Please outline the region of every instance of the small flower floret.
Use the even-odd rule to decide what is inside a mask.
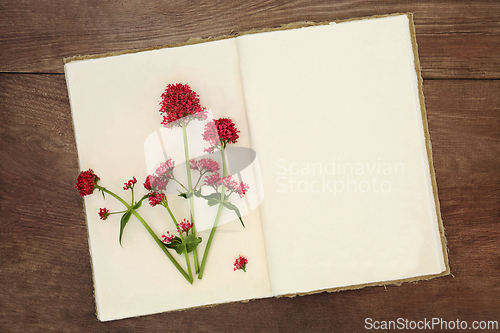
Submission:
[[[246,265],[248,262],[248,261],[244,256],[240,255],[239,256],[235,261],[234,264],[234,271],[241,269],[245,272],[246,272]]]
[[[248,192],[249,188],[250,188],[248,184],[241,182],[240,182],[239,186],[236,188],[234,192],[236,192],[240,197],[241,198]]]
[[[100,219],[105,220],[107,219],[110,214],[109,210],[106,208],[100,208],[100,210],[98,214],[99,214],[100,218]]]
[[[173,240],[174,236],[175,235],[170,234],[167,230],[167,233],[162,235],[162,243],[167,244],[171,244]]]
[[[177,229],[179,233],[180,234],[184,232],[188,232],[193,226],[193,223],[189,222],[189,220],[185,219],[182,222],[178,223],[177,228]]]
[[[137,181],[136,177],[131,178],[128,182],[124,183],[123,190],[127,190],[131,188],[133,188],[133,187],[137,182]]]

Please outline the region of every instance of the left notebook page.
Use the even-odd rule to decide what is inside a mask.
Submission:
[[[206,122],[213,118],[230,117],[240,130],[238,142],[231,149],[238,154],[247,151],[252,158],[247,159],[248,165],[230,165],[250,186],[247,198],[237,203],[245,224],[245,229],[232,211],[223,210],[219,226],[213,240],[202,280],[195,277],[192,285],[178,272],[142,224],[133,216],[124,228],[120,246],[119,239],[121,214],[111,215],[103,222],[98,215],[99,209],[105,207],[111,212],[124,211],[124,206],[108,194],[104,197],[97,191],[84,199],[92,262],[97,314],[98,318],[103,321],[220,303],[266,297],[271,295],[264,243],[258,207],[259,200],[258,187],[254,174],[259,174],[255,154],[251,152],[235,39],[90,59],[71,60],[66,63],[65,70],[81,170],[93,169],[100,178],[99,185],[107,188],[129,201],[132,193],[123,190],[124,183],[135,176],[137,180],[134,193],[137,200],[147,193],[142,185],[148,174],[154,173],[159,164],[169,158],[173,159],[178,167],[185,170],[182,129],[178,128],[168,129],[162,126],[159,110],[160,97],[168,84],[180,83],[187,84],[199,94],[200,102],[208,111],[208,120],[194,121],[186,127],[189,140],[189,158],[207,157],[201,137]],[[150,207],[146,200],[138,211],[159,239],[167,231],[173,234],[176,229],[167,211],[161,207]],[[200,262],[217,210],[216,206],[209,208],[201,198],[196,198],[195,204],[197,233],[203,239],[197,250]],[[188,200],[178,197],[177,192],[167,194],[169,205],[178,219],[189,218]],[[240,254],[246,256],[252,269],[233,271],[233,264]],[[171,250],[172,254],[186,270],[185,258]]]

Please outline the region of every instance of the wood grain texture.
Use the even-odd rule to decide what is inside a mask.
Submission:
[[[82,201],[73,185],[78,172],[77,157],[64,75],[0,74],[0,207],[2,214],[0,229],[0,332],[150,332],[155,331],[236,332],[289,331],[310,332],[315,331],[356,332],[363,331],[365,318],[370,317],[377,320],[440,318],[444,320],[500,320],[500,233],[499,229],[500,155],[500,80],[424,80],[427,110],[443,219],[449,244],[451,270],[454,275],[400,286],[375,287],[330,294],[326,293],[292,298],[274,298],[168,313],[101,323],[95,318],[91,267]]]
[[[415,1],[384,1],[378,0],[352,1],[326,1],[322,0],[300,1],[260,1],[254,0],[220,1],[101,1],[42,1],[29,0],[25,1],[3,1],[0,6],[0,72],[40,72],[63,73],[63,57],[79,55],[96,54],[183,42],[192,37],[213,37],[241,32],[256,28],[277,27],[283,24],[299,21],[329,21],[400,12],[414,12],[423,78],[500,78],[500,3],[495,0],[470,2],[465,0]]]
[[[425,1],[366,0],[362,1],[283,1],[250,0],[224,1],[95,1],[27,0],[0,2],[0,73],[0,87],[0,332],[114,332],[191,331],[210,332],[314,331],[363,332],[365,317],[381,320],[440,318],[447,320],[500,320],[500,111],[500,3],[494,0],[486,1],[445,0]],[[451,271],[454,275],[416,283],[283,299],[273,298],[155,315],[101,323],[95,318],[91,267],[82,201],[73,186],[78,170],[77,154],[64,75],[35,73],[62,73],[64,57],[154,46],[183,42],[192,37],[206,37],[237,33],[254,28],[275,27],[295,21],[324,21],[345,19],[395,12],[413,12],[423,76],[425,96],[442,214],[448,241]]]

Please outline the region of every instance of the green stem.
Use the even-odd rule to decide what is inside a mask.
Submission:
[[[173,180],[179,184],[183,189],[187,191],[186,187],[176,179],[174,178],[171,179]]]
[[[221,194],[221,201],[219,205],[216,217],[207,242],[202,260],[198,276],[198,279],[202,279],[206,262],[210,247],[218,225],[222,211],[224,199],[225,199],[225,187],[226,186],[222,185]],[[223,178],[227,176],[226,162],[225,157],[225,150],[222,146],[221,150],[223,170]]]
[[[179,265],[175,259],[169,252],[165,246],[141,216],[134,210],[132,210],[132,212],[136,218],[140,221],[150,234],[158,245],[178,270],[186,279],[191,285],[193,281],[191,270],[189,264],[188,267],[189,275],[185,272],[183,268]]]
[[[132,209],[130,205],[129,205],[119,196],[103,187],[96,187],[102,191],[107,193],[115,198],[128,208],[127,209],[131,210],[133,215],[140,221],[160,248],[166,255],[178,270],[186,279],[191,285],[193,282],[192,275],[190,276],[185,272],[183,268],[179,265],[175,259],[169,252],[165,246],[161,241],[143,218],[137,213],[135,209]]]
[[[209,250],[219,221],[223,206],[221,202],[219,205],[215,221],[210,233],[204,253],[198,275],[198,279],[202,279],[206,262]]]
[[[175,217],[172,212],[167,203],[163,204],[162,204],[167,210],[169,214],[172,219],[177,230],[178,230],[178,224]],[[179,235],[182,241],[184,239],[181,232]]]
[[[190,164],[188,144],[187,137],[187,130],[186,132],[187,123],[182,123],[183,136],[184,148],[186,165],[186,169],[188,181],[188,190],[191,191],[193,190],[190,168]],[[196,235],[195,219],[194,210],[194,197],[190,196],[189,200],[190,212],[191,223],[193,224],[192,229],[192,234]],[[198,273],[199,271],[199,264],[197,248],[195,248],[193,252],[193,256],[195,268],[195,272]]]
[[[196,189],[199,183],[203,176],[206,172],[205,173],[201,173],[201,171],[198,179],[194,187]]]
[[[185,257],[188,270],[189,280],[192,285],[193,282],[193,276],[192,272],[189,258],[187,250],[188,249],[184,250]]]
[[[193,276],[189,259],[189,257],[186,249],[184,252],[184,253],[188,270],[189,278],[190,276],[191,281],[193,281]],[[178,224],[173,213],[170,208],[169,209],[168,203],[163,204],[163,205],[167,210],[173,221],[177,229],[178,229]],[[184,241],[184,237],[183,237],[182,233],[179,233],[180,238],[183,242]]]

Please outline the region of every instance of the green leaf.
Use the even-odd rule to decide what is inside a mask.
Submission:
[[[223,203],[224,207],[225,207],[231,210],[235,211],[243,227],[245,227],[245,226],[241,217],[241,215],[238,208],[233,204],[232,204],[229,202],[225,202]]]
[[[131,210],[127,210],[127,212],[125,212],[121,219],[120,226],[119,242],[120,246],[122,246],[121,242],[124,228],[130,219],[132,212]]]
[[[194,189],[186,192],[180,192],[178,196],[182,197],[186,199],[188,199],[194,195],[198,197],[202,196],[201,195],[201,189],[195,190]]]
[[[172,242],[169,244],[163,244],[167,247],[175,250],[178,254],[182,254],[186,249],[188,254],[189,253],[193,251],[198,245],[202,241],[201,237],[196,237],[196,236],[192,234],[188,236],[182,241],[182,240],[177,236],[173,238]]]
[[[139,209],[141,207],[142,203],[145,199],[149,197],[149,195],[144,195],[132,208],[135,210]]]
[[[220,201],[221,195],[218,193],[213,193],[207,196],[202,196],[204,199],[209,200],[211,199],[214,200]]]
[[[208,199],[207,204],[211,207],[218,204],[219,202],[219,200],[212,199]]]
[[[186,246],[187,252],[189,253],[193,251],[201,242],[202,241],[201,237],[196,237],[195,235],[191,234],[184,239],[184,243]]]
[[[173,239],[171,244],[172,248],[176,248],[182,244],[182,241],[180,237],[176,236]]]
[[[205,196],[200,194],[200,196],[206,200],[209,206],[213,206],[217,204],[221,201],[221,195],[218,193],[213,193],[209,195]]]
[[[185,245],[181,239],[177,236],[176,237],[175,236],[170,244],[165,244],[166,247],[174,249],[178,254],[182,254],[186,248]]]

